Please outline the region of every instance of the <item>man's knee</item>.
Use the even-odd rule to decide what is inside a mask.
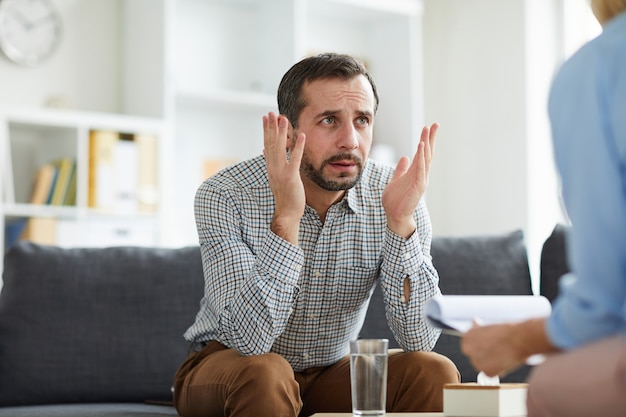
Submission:
[[[297,416],[302,406],[298,384],[295,379],[293,371],[289,363],[279,355],[271,353],[254,356],[242,356],[231,350],[223,351],[221,360],[205,363],[194,373],[194,377],[186,379],[175,392],[177,411],[183,416],[230,415],[253,415],[261,417],[270,416]]]
[[[404,362],[406,367],[414,372],[427,375],[429,379],[435,383],[437,382],[441,384],[450,383],[456,383],[460,382],[460,374],[455,364],[446,356],[433,352],[408,352],[404,354],[406,357]]]
[[[457,383],[460,379],[459,373],[453,362],[445,356],[431,352],[407,352],[394,355],[389,357],[388,402],[388,411],[401,412],[439,412],[443,410],[443,386],[447,383]]]
[[[274,384],[275,382],[294,381],[294,375],[293,370],[287,360],[275,353],[269,353],[265,354],[245,357],[240,376],[243,379],[251,379],[262,384]]]
[[[290,415],[297,416],[302,406],[302,402],[300,398],[299,386],[294,377],[293,370],[290,365],[282,356],[272,353],[261,355],[245,357],[238,384],[226,408],[231,409],[239,408],[247,410],[255,410],[257,416]]]

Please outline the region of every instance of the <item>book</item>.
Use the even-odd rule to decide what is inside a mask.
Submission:
[[[138,209],[137,191],[138,187],[138,150],[133,135],[125,135],[120,134],[115,144],[113,163],[114,191],[113,198],[113,211],[116,213],[136,213]]]
[[[425,303],[424,310],[424,317],[427,323],[432,327],[438,328],[449,334],[461,335],[471,328],[475,322],[482,324],[492,324],[508,322],[517,322],[533,318],[550,316],[551,311],[551,305],[547,297],[530,295],[440,295],[432,298]]]
[[[28,219],[25,229],[21,235],[20,240],[26,240],[45,245],[56,245],[56,221],[54,218],[40,217],[32,217]]]
[[[17,218],[17,219],[6,220],[5,226],[4,237],[5,251],[19,241],[26,227],[28,219],[26,218]]]
[[[76,164],[74,160],[74,164],[69,181],[69,183],[65,197],[62,205],[71,206],[75,206],[76,204],[77,183],[77,179]]]
[[[55,185],[58,175],[59,171],[57,167],[53,165],[54,169],[53,177],[51,187],[48,194],[47,199],[45,204],[51,205],[50,204],[52,203],[52,199]]]
[[[135,141],[137,145],[138,157],[138,171],[137,198],[139,211],[143,213],[152,213],[156,211],[158,203],[158,197],[157,148],[157,141],[155,136],[140,134],[135,136]]]
[[[89,138],[88,185],[88,207],[106,210],[113,210],[115,199],[115,188],[116,186],[114,174],[115,149],[119,134],[117,132],[96,130],[91,130]]]
[[[443,415],[447,417],[515,417],[526,416],[527,412],[526,404],[527,390],[528,385],[524,383],[505,383],[497,385],[479,385],[475,383],[460,383],[452,384],[444,384],[443,395]]]
[[[68,191],[70,187],[70,183],[75,167],[75,159],[67,157],[56,160],[54,163],[57,168],[57,173],[54,184],[50,201],[50,205],[63,205]]]
[[[50,195],[53,188],[56,172],[55,166],[51,164],[44,164],[38,169],[36,174],[30,201],[31,204],[36,204],[38,205],[47,204]]]

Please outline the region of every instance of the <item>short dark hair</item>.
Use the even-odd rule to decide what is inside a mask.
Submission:
[[[302,110],[307,104],[302,94],[302,90],[305,83],[320,79],[337,78],[348,80],[360,75],[364,75],[372,86],[375,102],[374,112],[376,112],[379,104],[379,98],[374,80],[362,62],[355,58],[345,54],[325,53],[319,55],[305,58],[292,66],[284,75],[279,85],[277,96],[279,113],[286,116],[294,128],[297,128],[299,116]]]

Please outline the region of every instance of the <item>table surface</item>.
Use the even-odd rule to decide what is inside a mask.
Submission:
[[[406,413],[386,413],[385,417],[444,417],[444,414],[441,412],[410,412]],[[316,413],[310,417],[351,417],[354,415],[351,413]]]

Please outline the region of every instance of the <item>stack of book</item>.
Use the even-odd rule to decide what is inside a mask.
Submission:
[[[63,157],[49,163],[45,164],[38,169],[36,176],[30,203],[40,205],[44,204],[62,206],[62,205],[71,206],[76,204],[76,159],[69,157]]]
[[[64,206],[76,206],[77,183],[76,164],[76,159],[72,157],[61,157],[39,167],[36,173],[30,200],[30,204],[39,205]],[[20,240],[27,240],[42,244],[54,245],[56,241],[56,219],[52,217],[28,217],[9,220],[5,226],[5,249],[9,248]]]

